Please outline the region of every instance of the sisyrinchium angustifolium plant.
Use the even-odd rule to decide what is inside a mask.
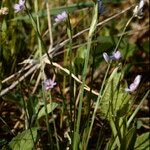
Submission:
[[[137,150],[144,149],[149,149],[148,119],[148,112],[147,101],[149,92],[147,88],[148,51],[149,47],[148,42],[148,4],[146,0],[140,0],[138,4],[120,0],[114,0],[108,1],[103,0],[82,2],[84,1],[48,1],[15,0],[13,1],[4,1],[0,2],[0,101],[1,112],[0,121],[1,123],[0,148],[17,150],[20,149],[30,150],[35,149],[65,149],[82,150],[93,149],[100,150],[106,149],[111,150],[115,149],[126,150],[133,149]]]

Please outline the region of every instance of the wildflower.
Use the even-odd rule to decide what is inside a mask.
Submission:
[[[58,23],[66,20],[67,16],[68,16],[65,10],[63,13],[62,11],[62,13],[57,15],[55,19],[55,22]]]
[[[7,15],[8,13],[8,8],[6,7],[4,7],[0,9],[0,16],[2,14],[3,15]]]
[[[129,88],[125,88],[125,91],[128,92],[134,92],[136,90],[140,83],[142,75],[141,77],[141,75],[137,75],[132,84],[130,84]]]
[[[120,51],[115,51],[117,52],[113,52],[111,56],[107,56],[109,55],[105,52],[104,51],[103,56],[106,62],[108,62],[114,60],[119,60],[121,58],[121,54]]]
[[[23,10],[24,10],[25,6],[25,0],[19,0],[19,3],[14,5],[15,14],[16,13],[17,13]]]
[[[143,8],[145,3],[144,0],[140,0],[139,6],[138,4],[135,8],[134,7],[133,14],[134,16],[140,18],[138,19],[142,18],[143,14]]]
[[[44,88],[47,90],[51,89],[56,85],[56,81],[55,83],[54,81],[50,79],[46,79],[43,83],[44,83]]]

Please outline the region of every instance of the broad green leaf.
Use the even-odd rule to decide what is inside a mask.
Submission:
[[[47,104],[47,113],[51,113],[58,105],[57,103],[53,102],[49,104]],[[46,115],[45,109],[44,105],[39,112],[38,115],[37,119],[41,118],[41,117]]]
[[[137,150],[149,150],[150,148],[150,133],[148,132],[146,133],[145,133],[138,137],[137,138],[134,149]]]
[[[106,116],[109,110],[109,115],[115,115],[124,116],[122,115],[126,114],[128,108],[129,94],[125,93],[125,88],[120,82],[122,78],[122,74],[117,72],[118,68],[114,69],[114,70],[109,78],[104,91],[104,96],[103,94],[102,98],[100,102],[100,105],[101,111],[104,116]]]
[[[16,137],[13,138],[9,144],[9,148],[13,150],[32,150],[34,146],[33,139],[35,143],[36,139],[37,139],[37,132],[38,128],[36,127],[35,127],[31,129],[32,131],[32,135],[31,132],[29,129],[24,131],[16,136]]]

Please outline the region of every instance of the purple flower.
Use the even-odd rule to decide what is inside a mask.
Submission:
[[[121,58],[121,54],[120,51],[115,51],[117,52],[113,52],[111,56],[107,56],[109,55],[105,52],[104,51],[103,56],[106,62],[108,62],[114,60],[119,60]]]
[[[112,56],[111,56],[113,60],[119,60],[121,58],[121,54],[120,51],[115,51],[117,52],[113,52]]]
[[[17,13],[23,10],[24,10],[25,6],[25,0],[19,0],[19,3],[14,5],[15,14],[16,13]]]
[[[44,86],[45,90],[48,90],[53,88],[56,84],[56,82],[54,82],[54,81],[50,79],[46,79],[43,83],[44,83]]]
[[[65,20],[66,20],[66,19],[68,16],[66,12],[67,11],[65,11],[61,13],[56,16],[55,21],[57,23],[61,22]]]
[[[136,90],[140,83],[142,75],[141,77],[141,75],[137,75],[132,84],[130,84],[129,88],[125,88],[125,91],[128,92],[134,92]]]

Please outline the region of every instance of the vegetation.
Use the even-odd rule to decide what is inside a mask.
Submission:
[[[145,0],[138,1],[110,0],[87,1],[73,0],[68,1],[64,0],[43,1],[33,0],[16,0],[8,1],[2,0],[0,3],[0,115],[0,149],[4,149],[21,150],[44,149],[57,150],[116,150],[147,150],[150,148],[149,137],[149,115],[148,100],[149,92],[148,88],[149,84],[148,76],[149,70],[149,13],[148,9],[149,5],[149,1]]]

